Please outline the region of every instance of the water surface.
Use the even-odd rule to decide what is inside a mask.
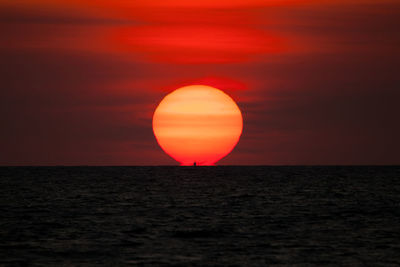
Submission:
[[[0,167],[0,265],[10,266],[33,265],[47,266],[68,265],[128,265],[227,266],[302,265],[339,265],[400,266],[400,167],[228,167]]]

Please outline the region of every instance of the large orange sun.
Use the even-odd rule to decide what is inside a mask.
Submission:
[[[167,95],[160,103],[156,109],[153,116],[153,130],[158,143],[165,152],[183,165],[213,165],[219,160],[231,152],[239,140],[243,126],[243,121],[241,111],[231,97],[230,97],[222,91],[213,87],[202,85],[192,85],[180,88]]]

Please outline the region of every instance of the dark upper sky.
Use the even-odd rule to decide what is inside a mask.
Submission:
[[[148,165],[177,164],[158,147],[151,129],[152,113],[161,99],[169,92],[181,86],[200,83],[215,86],[230,94],[237,102],[244,116],[244,130],[239,145],[219,164],[400,164],[400,128],[399,123],[400,101],[400,5],[399,1],[377,0],[288,1],[270,0],[209,0],[195,1],[167,0],[146,1],[108,0],[58,0],[0,0],[0,82],[0,165]]]

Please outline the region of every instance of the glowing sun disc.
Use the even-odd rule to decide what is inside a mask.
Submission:
[[[192,165],[195,163],[199,165],[212,165],[231,152],[238,142],[242,132],[243,122],[241,111],[232,98],[220,90],[213,87],[202,85],[192,85],[180,88],[165,96],[156,109],[153,116],[153,132],[161,148],[169,155],[183,165]]]

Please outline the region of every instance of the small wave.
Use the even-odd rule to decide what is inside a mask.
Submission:
[[[216,238],[220,237],[225,236],[226,233],[223,231],[215,229],[208,230],[202,229],[189,229],[187,230],[180,230],[173,232],[172,236],[176,238],[190,239],[193,238]]]

